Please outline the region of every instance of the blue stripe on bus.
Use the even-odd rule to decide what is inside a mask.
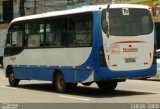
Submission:
[[[57,70],[61,70],[64,76],[66,82],[72,83],[76,82],[80,82],[85,80],[90,76],[90,72],[94,71],[91,69],[85,68],[81,68],[65,67],[55,67],[51,66],[53,67],[41,66],[14,66],[14,76],[16,79],[33,80],[40,80],[53,81],[54,75],[54,71]]]
[[[140,77],[147,77],[155,75],[155,74],[157,67],[154,63],[149,69],[140,70],[126,71],[112,71],[110,70],[106,67],[101,68],[96,70],[94,70],[94,81],[103,80],[111,79],[122,78],[130,78],[135,77],[133,78]],[[42,66],[38,67],[34,66],[27,67],[29,66],[14,66],[14,75],[16,79],[32,80],[40,80],[53,81],[53,79],[54,71],[59,67],[48,67]],[[65,81],[69,83],[81,82],[86,80],[90,75],[90,74],[93,70],[94,69],[80,68],[82,69],[77,68],[73,69],[72,67],[61,67],[60,69],[62,72],[65,78]]]

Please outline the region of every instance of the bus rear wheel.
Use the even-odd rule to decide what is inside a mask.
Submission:
[[[114,90],[117,86],[118,82],[116,81],[99,81],[101,82],[97,82],[97,84],[100,90],[103,91],[110,92]]]
[[[55,79],[53,83],[55,85],[56,91],[61,92],[59,93],[70,92],[72,89],[73,91],[73,87],[74,89],[77,85],[77,83],[66,83],[64,77],[62,73],[58,73],[55,75]]]
[[[17,87],[19,84],[20,80],[19,79],[15,79],[14,77],[14,73],[12,68],[8,70],[10,71],[9,72],[8,79],[10,86],[15,87]]]
[[[62,73],[57,73],[55,76],[55,87],[57,91],[61,93],[65,91],[66,87],[65,80],[64,79],[64,75],[63,77]]]

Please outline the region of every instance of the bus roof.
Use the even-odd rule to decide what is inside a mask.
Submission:
[[[87,6],[84,6],[73,9],[65,10],[57,11],[53,11],[40,14],[32,15],[21,17],[15,18],[14,21],[13,19],[11,23],[19,21],[23,21],[35,19],[44,18],[57,16],[66,15],[78,13],[89,12],[101,10],[107,8],[108,5],[91,5]],[[131,8],[136,8],[149,9],[149,6],[142,5],[126,4],[110,4],[110,8],[126,8],[124,7]]]

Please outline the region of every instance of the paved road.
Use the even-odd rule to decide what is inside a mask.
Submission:
[[[72,93],[62,94],[56,92],[53,88],[51,84],[51,82],[41,81],[21,81],[19,87],[15,88],[9,86],[7,78],[5,78],[3,70],[1,68],[0,73],[0,103],[8,102],[11,103],[160,103],[160,81],[138,80],[128,80],[125,82],[119,83],[118,86],[114,92],[110,93],[104,93],[100,92],[96,84],[93,84],[89,87],[85,87],[80,84],[78,86]]]

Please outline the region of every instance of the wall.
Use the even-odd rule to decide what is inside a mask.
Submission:
[[[25,11],[25,15],[29,15],[42,13],[50,11],[54,11],[67,9],[67,0],[25,0],[25,5],[24,3]]]

